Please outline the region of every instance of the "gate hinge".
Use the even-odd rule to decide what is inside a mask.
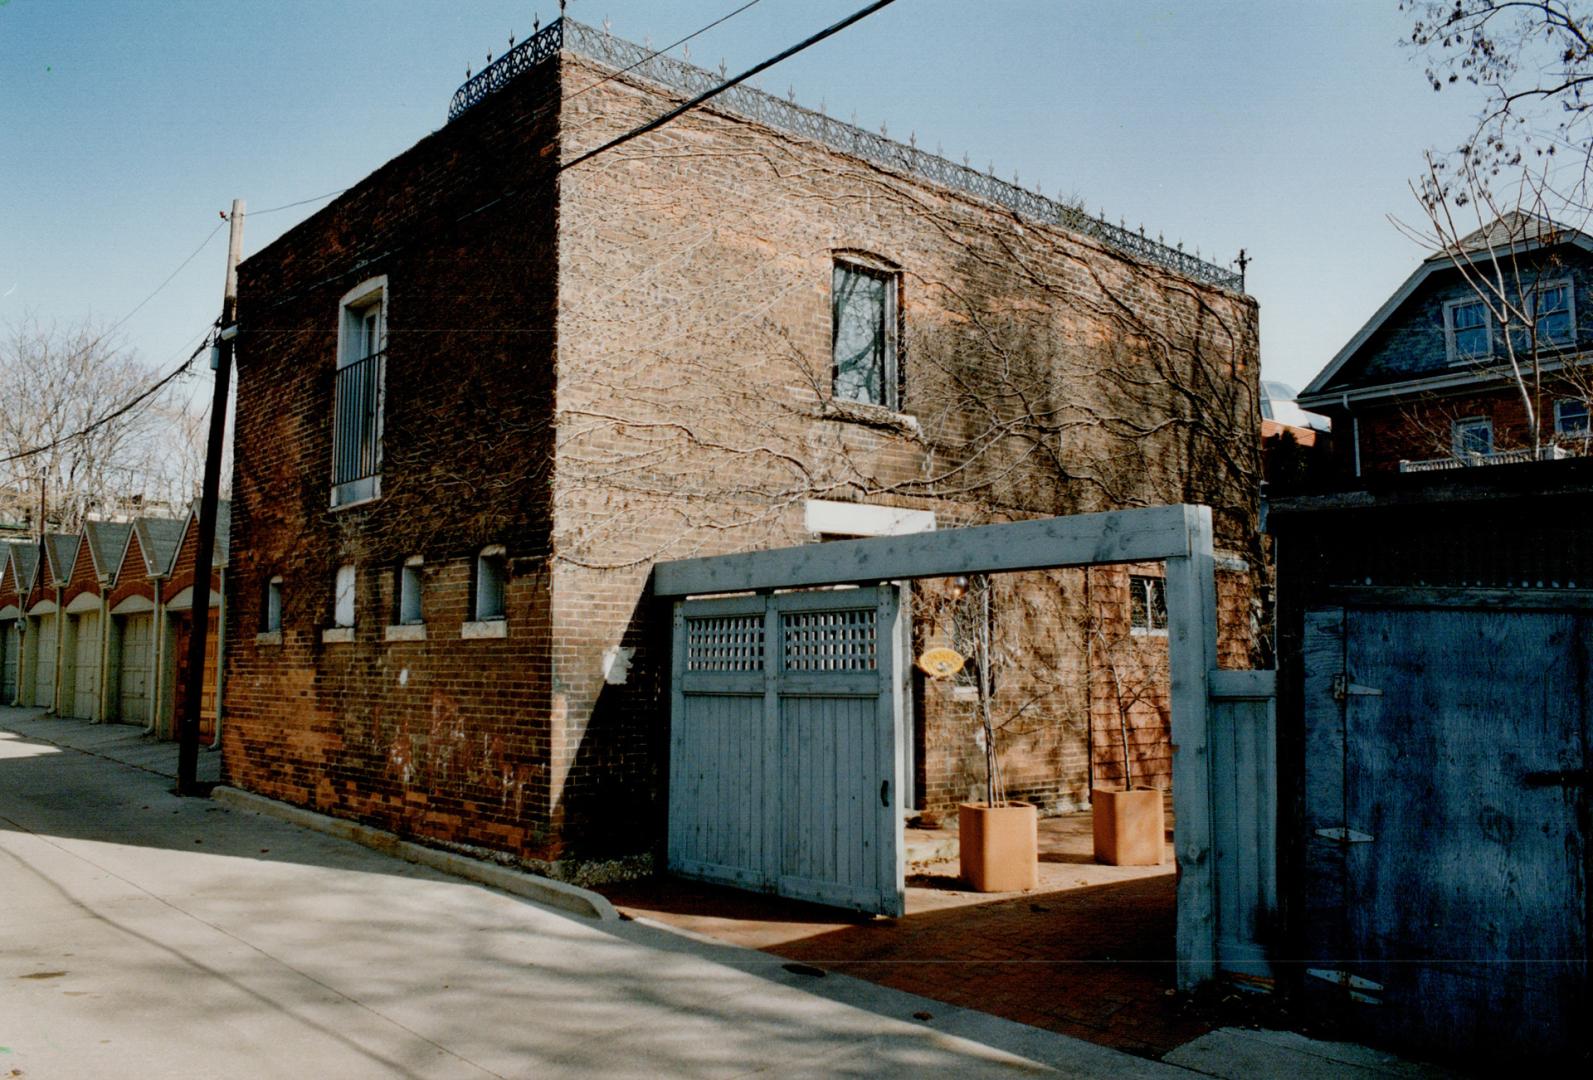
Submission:
[[[1352,1000],[1368,1004],[1382,1004],[1381,999],[1372,995],[1383,992],[1383,984],[1338,969],[1307,969],[1308,976],[1330,982],[1343,988]]]
[[[1366,843],[1374,841],[1373,835],[1344,827],[1331,827],[1315,829],[1316,835],[1327,839],[1339,841],[1345,843]]]
[[[1341,673],[1334,676],[1332,686],[1332,695],[1335,700],[1341,702],[1352,696],[1382,696],[1382,690],[1375,688],[1351,683],[1348,673]]]

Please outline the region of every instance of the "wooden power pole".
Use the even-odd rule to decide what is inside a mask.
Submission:
[[[209,595],[217,524],[220,478],[236,324],[237,292],[237,268],[241,255],[244,200],[235,199],[232,203],[224,296],[201,497],[193,587],[192,624],[182,710],[179,723],[178,795],[207,795],[198,783],[197,772],[201,702],[204,686],[204,665],[210,617]]]

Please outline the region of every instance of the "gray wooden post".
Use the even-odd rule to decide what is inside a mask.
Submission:
[[[1168,613],[1171,723],[1174,749],[1173,784],[1175,795],[1175,849],[1181,875],[1178,882],[1176,948],[1178,986],[1187,990],[1215,976],[1216,901],[1210,764],[1207,743],[1208,678],[1216,663],[1216,607],[1211,510],[1205,506],[1184,506],[1189,555],[1166,559],[1166,604]]]

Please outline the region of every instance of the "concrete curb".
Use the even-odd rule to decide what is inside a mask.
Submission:
[[[361,844],[376,851],[572,913],[602,921],[620,921],[620,915],[606,898],[587,889],[487,862],[405,841],[391,833],[355,822],[320,814],[235,788],[220,785],[213,790],[211,799],[231,808],[259,812],[320,833]]]

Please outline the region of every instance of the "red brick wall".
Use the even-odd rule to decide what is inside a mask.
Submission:
[[[433,840],[481,845],[527,857],[556,857],[559,841],[549,834],[549,590],[546,485],[550,459],[556,206],[546,152],[558,133],[551,69],[536,73],[400,156],[240,267],[239,375],[229,588],[224,768],[229,781],[262,794]],[[382,498],[362,506],[329,511],[334,371],[340,297],[361,281],[384,273],[388,278]],[[506,638],[464,641],[473,556],[489,543],[506,546],[508,567]],[[423,558],[425,641],[387,641],[395,567],[416,554]],[[352,643],[327,643],[337,565],[358,567],[358,614]],[[282,633],[259,637],[266,581],[283,577]]]
[[[847,499],[937,510],[942,526],[1187,500],[1215,505],[1223,545],[1249,558],[1256,528],[1255,309],[1248,301],[1168,279],[1063,231],[1014,224],[1010,216],[750,124],[699,110],[561,178],[559,455],[555,486],[555,770],[573,835],[593,828],[584,807],[626,808],[609,828],[656,834],[662,811],[646,797],[656,786],[668,716],[658,666],[646,649],[644,586],[654,560],[806,542],[801,509],[805,498]],[[1089,777],[1082,659],[1066,653],[1057,632],[1074,637],[1083,602],[1066,588],[1042,602],[1027,579],[997,587],[1053,613],[1036,622],[999,694],[998,708],[1017,709],[1042,680],[1063,683],[1011,729],[1002,751],[1011,791],[1054,806],[1083,802]],[[830,273],[836,254],[855,251],[900,267],[907,424],[900,417],[828,403],[831,357]],[[944,687],[926,686],[919,724],[921,783],[929,806],[962,800],[983,775],[982,757],[969,737],[967,707]],[[998,379],[1027,354],[1050,372],[1037,407],[1047,418],[1010,438],[990,437],[946,388],[959,380]],[[661,111],[663,100],[618,78],[567,100],[565,158]],[[1138,422],[1184,409],[1168,388],[1198,365],[1232,393],[1205,416],[1209,429]],[[1229,651],[1250,656],[1249,584],[1227,592]],[[602,686],[598,657],[619,643],[642,647],[627,688]],[[592,87],[603,73],[567,59],[566,87]],[[1168,757],[1164,722],[1155,755]]]
[[[98,595],[100,590],[91,552],[85,536],[78,546],[76,556],[64,590],[62,599],[63,607],[79,595],[86,593]]]
[[[153,581],[146,572],[146,565],[136,529],[129,538],[121,563],[117,571],[113,588],[108,597],[108,606],[113,609],[123,601],[133,596],[141,596],[153,601],[154,597]]]
[[[164,597],[169,600],[183,590],[194,586],[198,544],[197,518],[191,516],[186,525],[163,591]],[[222,573],[218,566],[211,572],[210,585],[211,591],[220,592],[222,585]],[[201,599],[196,596],[196,603]]]

